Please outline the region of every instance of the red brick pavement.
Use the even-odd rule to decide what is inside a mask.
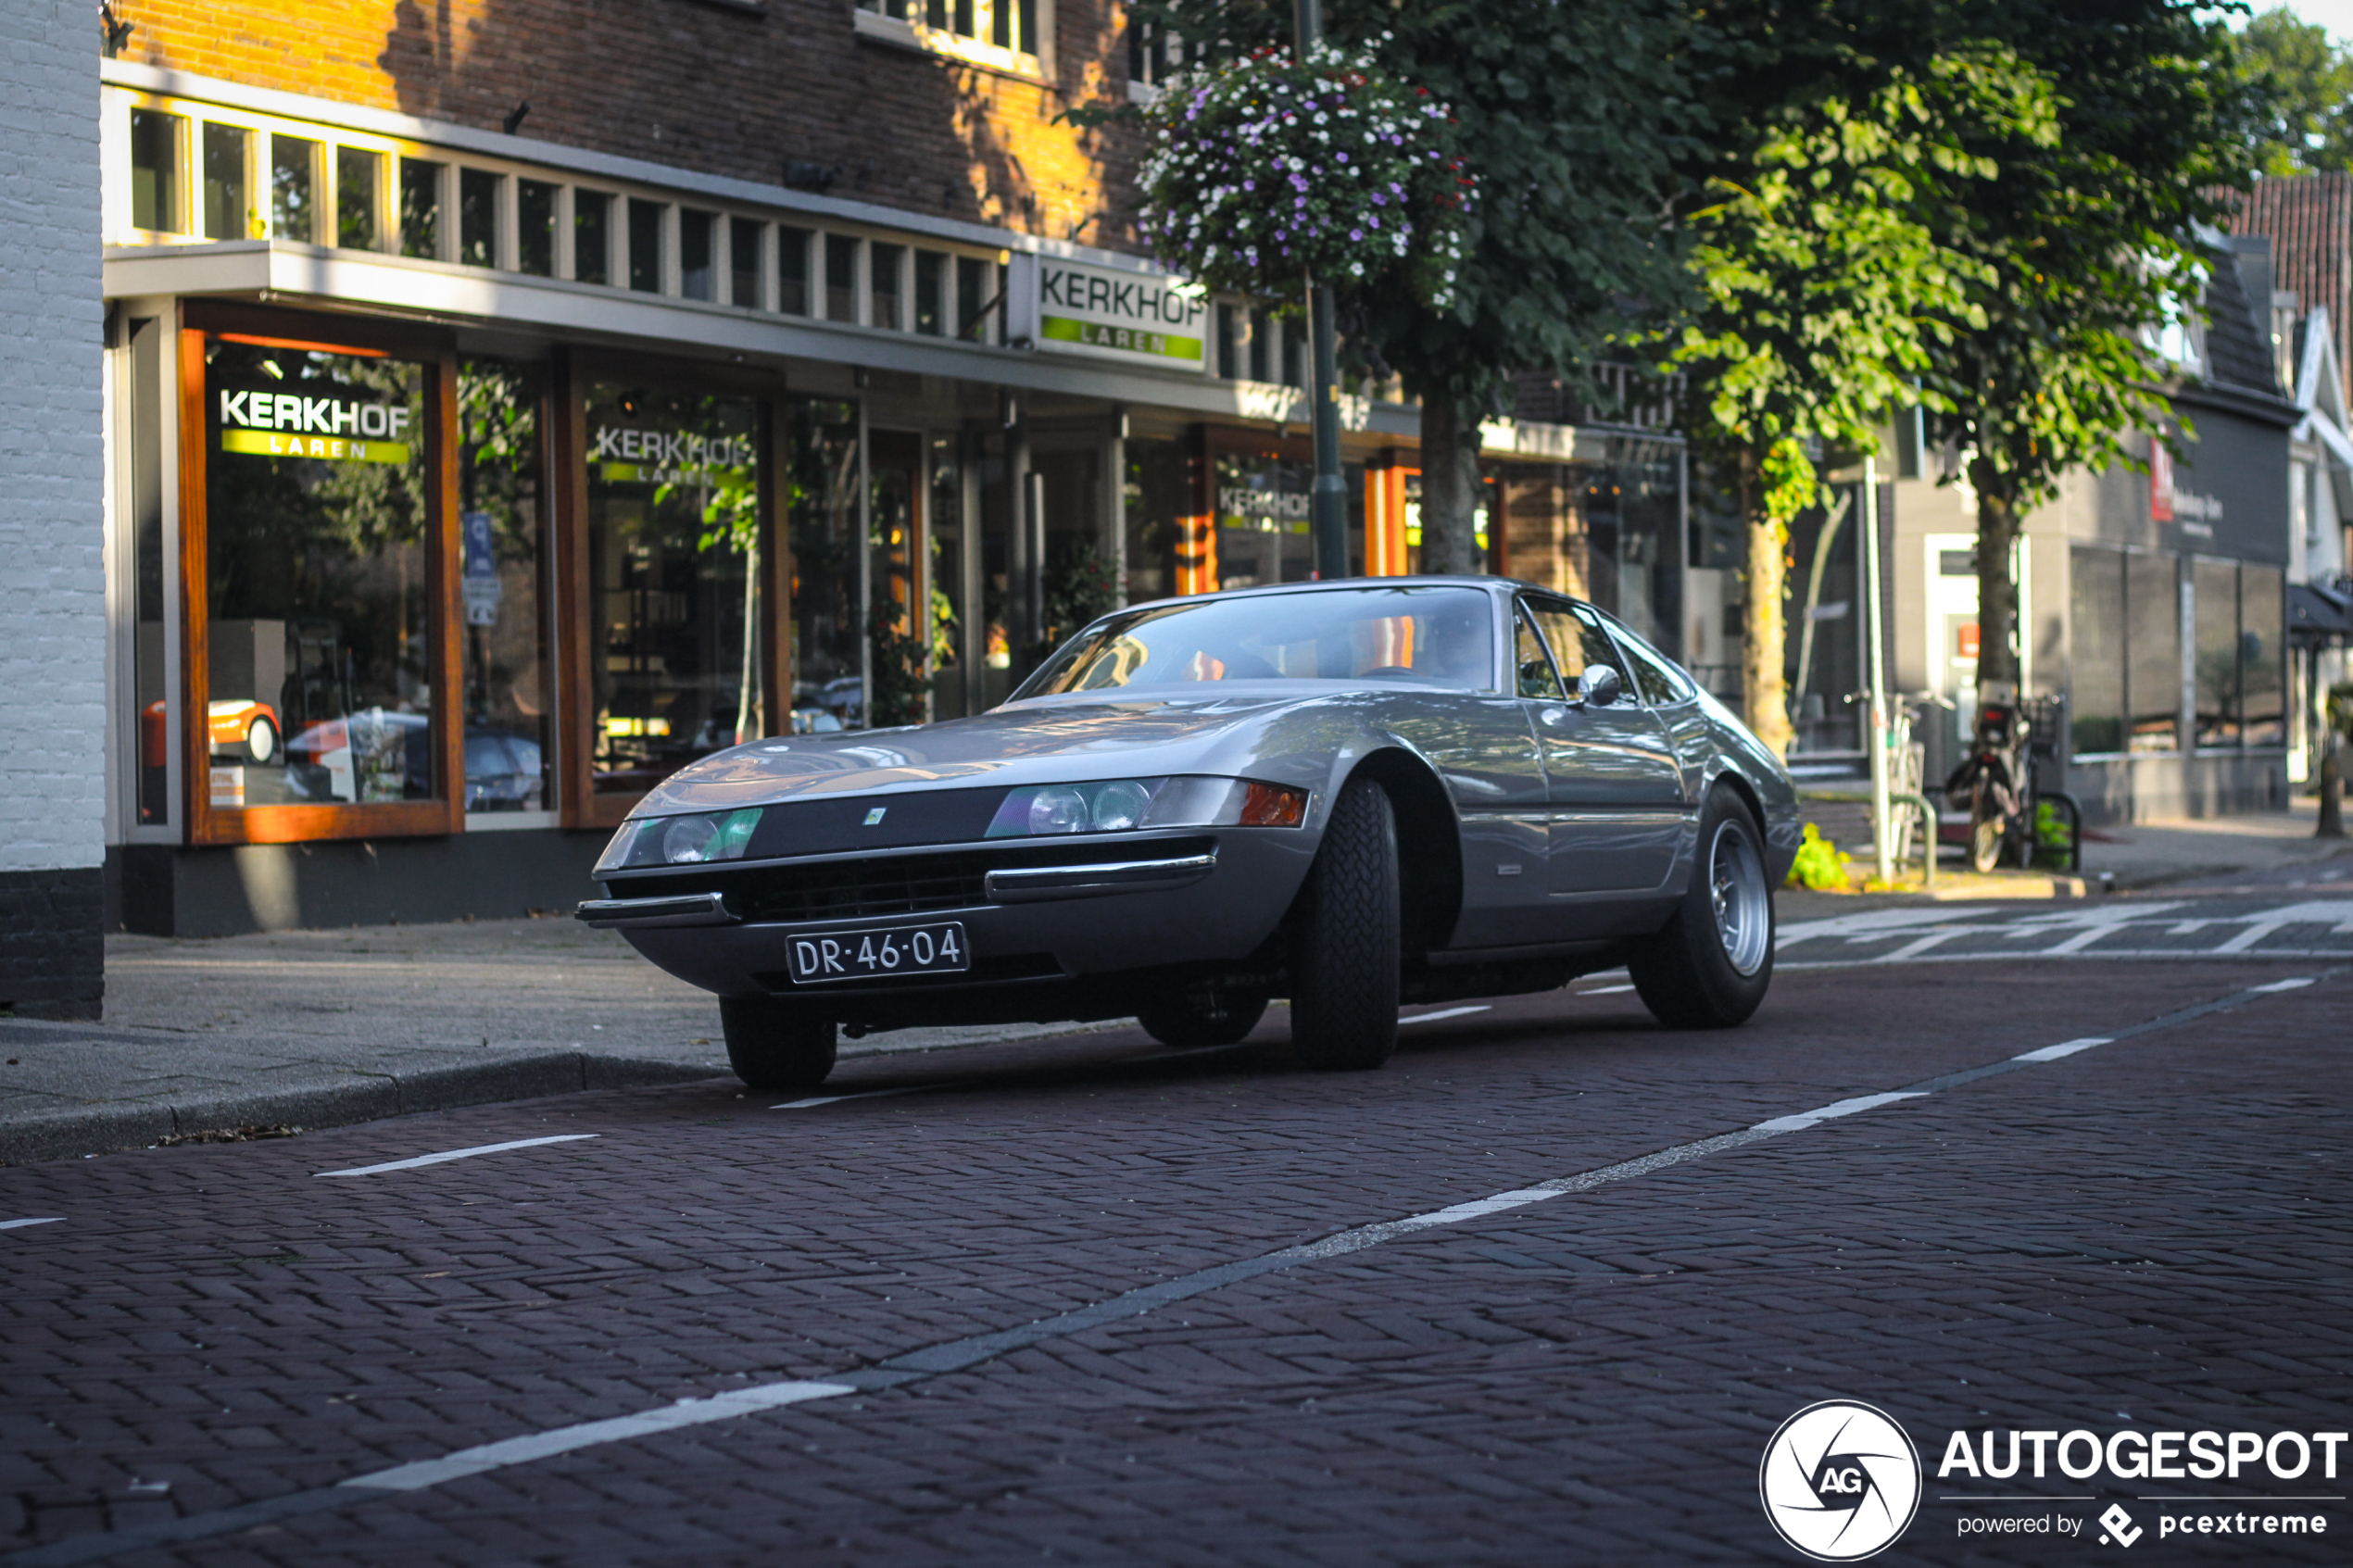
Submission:
[[[1757,1512],[1754,1474],[1764,1436],[1799,1405],[1834,1395],[1881,1403],[1935,1457],[1952,1426],[2346,1427],[2352,1413],[2346,1286],[2344,982],[1610,1186],[1256,1280],[925,1384],[623,1444],[122,1562],[323,1564],[532,1562],[1379,1563],[1786,1561]],[[0,1544],[30,1544],[273,1496],[479,1442],[785,1377],[824,1376],[931,1341],[1020,1323],[1161,1278],[2126,1024],[2246,985],[2248,967],[2098,965],[1788,975],[1753,1028],[1676,1037],[1650,1029],[1629,997],[1529,998],[1416,1030],[1387,1073],[1327,1077],[1290,1072],[1271,1050],[1158,1060],[1132,1035],[853,1065],[837,1091],[961,1078],[960,1088],[785,1113],[702,1085],[437,1115],[260,1145],[175,1149],[0,1172],[0,1217],[56,1212],[66,1223],[0,1236],[12,1316],[0,1350]],[[1931,1502],[1890,1560],[2057,1562],[2102,1549],[1956,1543],[1956,1505]],[[333,1183],[308,1173],[548,1131],[598,1131],[598,1140]],[[2341,1533],[2300,1560],[2342,1558]]]

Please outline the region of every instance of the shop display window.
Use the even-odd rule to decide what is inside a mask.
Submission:
[[[1315,571],[1310,529],[1310,504],[1314,475],[1311,461],[1283,454],[1270,444],[1261,448],[1218,452],[1212,458],[1215,588],[1224,589],[1308,580]]]
[[[438,621],[427,419],[428,364],[363,352],[339,352],[220,333],[204,339],[205,584],[204,661],[191,684],[208,741],[209,774],[197,784],[212,814],[281,806],[370,806],[435,798],[434,675]]]
[[[2239,634],[2244,744],[2250,747],[2278,747],[2285,745],[2284,575],[2279,568],[2243,564],[2239,567],[2240,583]]]
[[[378,247],[384,156],[375,152],[341,145],[335,149],[336,244],[345,248],[373,250]]]
[[[130,114],[130,145],[132,174],[132,221],[136,228],[165,232],[180,232],[180,151],[187,123],[183,117],[145,108],[132,108]]]
[[[440,258],[441,253],[444,164],[405,157],[399,163],[399,179],[401,254],[411,257]]]
[[[463,618],[464,807],[469,813],[535,812],[555,808],[555,741],[549,686],[548,625],[542,608],[548,534],[542,436],[543,381],[536,366],[488,359],[461,360],[457,377],[460,547],[459,606]]]
[[[487,170],[463,168],[459,175],[459,227],[458,260],[467,265],[488,268],[497,265],[497,211],[502,176]]]
[[[862,639],[864,619],[859,595],[859,411],[855,403],[796,398],[785,405],[786,459],[791,469],[783,490],[791,554],[792,732],[804,733],[866,727]]]
[[[1190,443],[1176,439],[1134,436],[1126,441],[1125,512],[1127,579],[1125,595],[1132,603],[1201,590],[1191,586],[1205,540],[1192,521]]]
[[[275,133],[271,137],[271,230],[276,237],[313,244],[319,241],[317,186],[320,143]]]
[[[2125,749],[2127,645],[2125,638],[2102,632],[2127,625],[2125,555],[2118,550],[2079,546],[2070,551],[2070,616],[2075,637],[2068,668],[2071,749],[2078,754],[2118,753]]]
[[[551,183],[522,179],[517,185],[518,233],[518,267],[521,271],[534,276],[553,277],[556,270],[557,186]]]
[[[2128,750],[2138,755],[2177,752],[2181,746],[2182,664],[2179,564],[2174,555],[2136,553],[2124,556],[2125,614],[2122,621],[2127,660],[2126,698],[2130,719]],[[2090,635],[2098,638],[2105,621],[2093,621]]]
[[[933,719],[962,717],[969,710],[963,650],[965,631],[965,540],[963,466],[956,439],[937,436],[929,442],[929,529]]]
[[[204,125],[202,190],[204,213],[203,232],[207,238],[218,240],[245,239],[253,232],[254,216],[247,201],[248,151],[251,132],[240,127],[209,121]]]
[[[2233,562],[2200,559],[2193,563],[2194,673],[2196,744],[2200,748],[2235,747],[2242,734],[2240,684],[2237,567]]]
[[[578,282],[601,285],[609,283],[611,276],[612,208],[615,198],[609,194],[574,189],[573,195],[574,245],[573,257],[573,277]]]
[[[638,794],[693,759],[765,732],[760,650],[761,515],[758,407],[749,399],[600,383],[587,396],[586,560],[589,583],[590,788],[598,795]]]
[[[925,530],[925,446],[919,434],[892,431],[870,434],[868,526],[870,594],[867,617],[873,723],[885,726],[924,722],[928,691],[932,625],[919,547]]]
[[[131,323],[129,332],[130,500],[134,606],[133,688],[137,724],[137,821],[145,826],[170,822],[170,736],[167,672],[167,577],[164,530],[165,484],[160,425],[163,418],[164,329],[156,318],[140,318]]]

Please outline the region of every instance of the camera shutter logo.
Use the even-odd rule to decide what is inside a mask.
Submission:
[[[1922,1490],[1922,1472],[1916,1449],[1900,1425],[1878,1409],[1856,1401],[1828,1400],[1805,1408],[1785,1421],[1768,1443],[1759,1474],[1760,1495],[1767,1516],[1781,1537],[1804,1555],[1822,1562],[1853,1562],[1874,1555],[1899,1538],[1916,1515]]]

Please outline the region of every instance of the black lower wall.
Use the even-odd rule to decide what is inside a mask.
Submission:
[[[570,914],[579,899],[599,896],[588,873],[610,834],[548,829],[473,833],[427,838],[331,841],[285,845],[194,847],[142,845],[110,847],[106,871],[106,927],[156,935],[222,936],[260,931]]]
[[[99,866],[0,872],[0,1004],[19,1016],[53,1019],[98,1019],[101,1015],[104,989],[105,873]]]

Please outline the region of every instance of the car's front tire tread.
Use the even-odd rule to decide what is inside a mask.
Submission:
[[[723,1028],[731,1067],[747,1086],[763,1091],[780,1091],[818,1086],[828,1076],[836,1061],[837,1025],[832,1020],[815,1018],[798,1008],[774,997],[720,997]]]

